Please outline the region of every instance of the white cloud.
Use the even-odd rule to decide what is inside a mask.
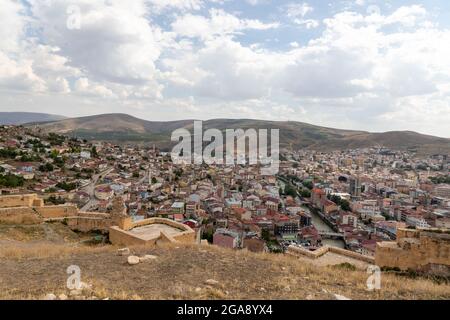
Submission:
[[[277,23],[272,23],[266,24],[258,20],[252,19],[241,19],[220,9],[211,9],[209,12],[209,17],[198,15],[187,14],[176,19],[172,24],[173,31],[178,35],[192,38],[197,37],[204,39],[209,39],[215,36],[223,36],[235,34],[244,30],[252,29],[255,30],[266,30],[276,28],[280,25]]]
[[[171,10],[175,9],[185,11],[200,10],[204,4],[202,0],[148,0],[151,7],[151,13],[155,12],[155,13],[159,14],[167,10]]]
[[[141,84],[154,79],[156,70],[154,63],[158,58],[161,51],[158,41],[158,30],[152,27],[146,19],[147,9],[144,1],[137,0],[130,3],[116,0],[112,0],[106,3],[100,0],[82,0],[77,3],[81,11],[81,22],[80,29],[68,29],[66,25],[67,15],[66,10],[72,2],[68,0],[53,0],[49,6],[46,2],[31,0],[32,11],[46,41],[50,45],[60,48],[61,54],[68,57],[72,66],[84,69],[89,76],[99,81],[103,80],[116,83],[129,84]]]
[[[320,24],[321,23],[317,20],[311,19],[295,19],[294,22],[299,25],[307,27],[305,28],[308,29],[312,29],[317,28]]]
[[[310,13],[314,11],[314,8],[307,3],[291,3],[287,5],[286,4],[285,11],[288,18],[294,19],[303,18]]]
[[[415,129],[447,136],[450,113],[450,30],[439,27],[424,7],[416,5],[400,7],[389,14],[373,13],[339,12],[320,21],[312,18],[313,7],[304,2],[280,7],[284,16],[289,18],[291,28],[302,32],[280,36],[288,29],[278,23],[268,23],[240,12],[230,12],[212,7],[220,5],[223,1],[172,1],[138,0],[132,2],[93,0],[75,0],[81,11],[80,30],[67,28],[67,8],[74,1],[64,0],[43,1],[31,0],[28,10],[21,1],[3,0],[0,18],[5,27],[0,30],[0,92],[1,108],[15,106],[31,110],[58,113],[66,105],[66,114],[97,112],[131,112],[146,117],[173,118],[247,117],[302,120],[330,126],[380,130],[393,129]],[[304,29],[317,28],[314,33],[321,32],[319,36],[309,39],[303,37]],[[164,16],[164,23],[157,24],[156,14]],[[292,24],[297,24],[302,27],[292,28]]]

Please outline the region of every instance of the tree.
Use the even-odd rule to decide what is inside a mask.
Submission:
[[[50,163],[47,163],[44,165],[39,166],[39,171],[44,172],[52,172],[54,170],[54,166]]]
[[[264,229],[262,229],[261,236],[261,238],[265,241],[269,241],[271,240],[270,233],[268,230]]]
[[[295,189],[295,188],[290,185],[287,185],[285,188],[285,194],[288,196],[294,197],[294,199],[297,195],[297,193]]]
[[[10,174],[6,174],[8,175],[0,175],[0,186],[2,186],[12,188],[20,187],[24,185],[24,178],[22,177]]]
[[[65,190],[67,192],[69,192],[77,188],[75,183],[71,183],[63,182],[62,183],[58,183],[56,186],[57,188]]]
[[[202,239],[206,240],[210,243],[213,243],[213,231],[211,230],[207,231],[206,231],[202,233]]]
[[[301,197],[306,198],[310,198],[311,196],[311,192],[308,190],[302,189],[300,192]]]
[[[341,202],[340,206],[342,210],[349,211],[351,211],[350,203],[346,200],[344,198]]]
[[[9,158],[14,159],[18,154],[16,150],[17,149],[12,148],[8,148],[6,149],[0,149],[0,158]]]
[[[304,181],[301,183],[307,188],[310,190],[312,190],[314,187],[314,185],[312,181],[308,180]]]
[[[93,146],[91,150],[92,157],[97,158],[98,156],[98,154],[96,146]]]
[[[55,205],[61,205],[66,203],[65,199],[64,199],[61,197],[56,197],[52,195],[53,196],[51,196],[44,202],[49,203]]]

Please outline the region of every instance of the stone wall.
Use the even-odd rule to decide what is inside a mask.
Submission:
[[[75,231],[86,232],[99,231],[104,232],[108,232],[111,225],[111,220],[100,217],[95,217],[80,216],[76,217],[71,217],[67,218],[67,224],[71,229]]]
[[[42,199],[36,194],[26,194],[24,195],[14,195],[0,196],[0,223],[9,224],[37,224],[45,221],[58,220],[66,221],[68,226],[72,229],[83,232],[96,231],[102,231],[107,232],[112,223],[109,214],[101,213],[80,212],[75,205],[70,204],[51,206],[45,206]]]
[[[15,207],[11,208],[0,208],[0,224],[21,224],[25,225],[38,224],[43,222],[43,220],[32,208],[28,207]]]
[[[317,259],[329,252],[333,253],[354,259],[373,264],[375,261],[374,257],[367,256],[351,251],[335,247],[325,246],[319,249],[314,251],[310,251],[303,248],[290,246],[288,249],[287,253],[293,255],[300,255],[305,256],[311,259]]]
[[[427,271],[432,270],[446,270],[444,274],[450,274],[450,232],[441,230],[429,229],[421,229],[415,230],[403,229],[399,229],[397,233],[397,242],[385,242],[377,243],[375,258],[377,265],[381,267],[396,268],[403,270]]]
[[[58,205],[54,206],[49,206],[35,207],[34,209],[45,219],[57,218],[61,218],[77,216],[78,214],[78,210],[76,206],[72,205]]]
[[[159,240],[157,238],[147,241],[133,235],[127,231],[123,230],[116,226],[113,226],[109,228],[109,239],[112,244],[117,245],[125,246],[142,245],[155,245],[157,240]]]
[[[80,212],[76,206],[71,204],[52,206],[44,206],[43,201],[35,194],[28,194],[26,195],[0,196],[0,223],[9,224],[36,224],[53,220],[66,222],[69,227],[73,230],[84,232],[97,231],[110,232],[110,240],[113,244],[126,245],[155,245],[157,241],[195,243],[195,231],[188,226],[168,219],[158,218],[152,218],[133,223],[132,218],[124,215],[113,215],[102,213]],[[147,225],[149,224],[164,224],[180,230],[180,232],[171,236],[163,232],[154,239],[146,240],[140,238],[128,231],[134,228]]]
[[[111,243],[117,245],[144,245],[153,246],[157,244],[157,242],[168,242],[195,243],[195,231],[188,226],[168,219],[160,218],[150,218],[133,223],[128,220],[127,221],[125,230],[118,226],[113,226],[109,228],[109,238]],[[151,224],[164,224],[180,230],[180,233],[173,235],[169,235],[163,231],[162,231],[152,239],[146,240],[128,231],[134,228],[145,226]]]
[[[43,204],[43,200],[39,198],[37,194],[24,194],[22,195],[12,195],[0,196],[0,208],[23,207],[33,207],[42,206]]]

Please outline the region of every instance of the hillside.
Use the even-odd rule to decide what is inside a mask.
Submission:
[[[48,114],[42,113],[20,112],[0,112],[0,125],[18,125],[30,123],[36,123],[54,121],[65,119],[65,117],[57,115]]]
[[[131,248],[131,253],[140,256],[151,254],[156,258],[133,265],[128,265],[126,256],[119,256],[116,248],[109,246],[95,247],[81,246],[73,243],[64,245],[48,243],[23,243],[15,246],[11,244],[0,247],[0,299],[41,299],[51,292],[57,296],[64,294],[70,297],[70,292],[65,286],[68,275],[65,270],[71,265],[78,265],[81,270],[81,281],[92,286],[71,299],[228,299],[286,299],[329,300],[336,299],[336,294],[352,299],[450,299],[450,285],[422,278],[414,278],[386,273],[382,274],[381,290],[371,292],[367,290],[366,283],[368,276],[364,269],[353,271],[349,268],[334,266],[318,266],[289,256],[269,254],[256,254],[245,251],[235,251],[212,246],[184,246],[164,245],[151,249],[139,247]]]
[[[424,154],[441,153],[450,153],[450,139],[436,137],[408,131],[403,131],[380,133],[373,133],[362,131],[345,130],[322,127],[300,122],[282,122],[242,119],[235,120],[229,119],[216,119],[203,122],[203,129],[216,128],[221,130],[230,129],[247,128],[264,129],[280,129],[280,139],[281,147],[306,148],[322,151],[378,146],[396,149],[412,149]],[[169,149],[172,144],[170,138],[172,131],[179,128],[187,128],[192,132],[193,120],[158,122],[142,120],[125,114],[105,114],[94,116],[68,119],[39,125],[44,131],[61,133],[90,139],[123,142],[155,143],[160,148]]]

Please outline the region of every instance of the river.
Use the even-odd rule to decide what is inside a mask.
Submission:
[[[311,215],[312,219],[312,223],[316,228],[318,230],[330,232],[336,232],[324,222],[320,216],[315,213],[311,212],[308,207],[304,206],[302,208]],[[323,239],[321,244],[340,248],[345,248],[345,244],[343,240],[342,240]],[[282,188],[284,190],[286,183],[278,178],[278,182]]]
[[[316,228],[318,230],[330,232],[336,232],[324,222],[320,216],[315,213],[310,211],[307,207],[303,206],[302,208],[311,215],[312,219],[312,223]],[[343,240],[322,239],[322,244],[325,245],[341,248],[345,248],[345,244]]]

